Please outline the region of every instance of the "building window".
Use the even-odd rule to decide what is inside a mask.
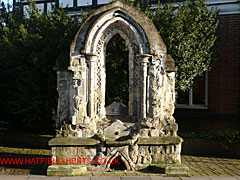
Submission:
[[[97,3],[100,4],[105,4],[111,2],[111,0],[98,0]]]
[[[64,8],[69,7],[67,8],[73,7],[73,3],[74,5],[73,0],[59,0],[59,3],[60,7]]]
[[[193,84],[189,90],[190,91],[183,92],[179,92],[176,101],[176,108],[190,108],[195,109],[193,108],[200,109],[207,109],[208,103],[208,72],[205,72],[205,75],[202,77],[196,78],[196,79]]]
[[[83,6],[92,5],[92,0],[77,0],[77,5],[79,6]]]
[[[52,9],[55,5],[55,3],[53,2],[49,3],[47,3],[47,6],[45,11],[47,11],[47,13],[50,12],[52,12],[53,9]]]

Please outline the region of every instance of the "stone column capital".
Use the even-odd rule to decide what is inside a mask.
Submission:
[[[140,54],[138,55],[137,56],[137,57],[140,61],[140,63],[145,64],[149,63],[149,58],[153,56],[149,54]]]
[[[93,63],[97,61],[97,57],[99,57],[95,54],[91,53],[86,53],[88,54],[85,54],[87,64],[88,63]]]

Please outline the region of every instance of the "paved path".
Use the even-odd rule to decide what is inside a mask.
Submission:
[[[117,176],[105,177],[101,176],[89,177],[55,177],[37,176],[0,176],[0,180],[240,180],[240,176],[231,176],[233,177],[225,176],[217,177],[211,176],[207,177],[203,176],[199,177],[198,176],[188,177],[164,177],[158,176],[140,177],[127,177]]]
[[[204,157],[190,156],[182,155],[182,163],[186,165],[190,168],[190,173],[191,177],[164,177],[159,174],[150,174],[135,172],[111,172],[107,173],[103,172],[90,172],[84,176],[78,177],[53,177],[39,176],[41,173],[42,175],[46,174],[46,167],[37,167],[28,166],[24,167],[20,166],[5,166],[0,164],[0,180],[45,180],[43,179],[50,180],[136,180],[159,180],[163,179],[168,180],[204,180],[208,179],[213,180],[221,179],[224,180],[240,180],[240,159],[221,158],[209,157]],[[46,157],[50,157],[50,150],[14,148],[0,147],[0,157],[31,157],[35,156],[37,157],[41,156]],[[39,174],[37,176],[31,174]]]
[[[211,157],[205,157],[189,156],[183,155],[182,158],[182,163],[186,165],[190,168],[190,175],[193,176],[240,176],[240,159],[219,158]],[[48,167],[41,168],[43,167],[23,167],[19,166],[17,167],[13,166],[9,167],[5,167],[0,165],[0,175],[21,175],[38,174],[42,174],[42,175],[46,173],[46,168]],[[146,174],[133,172],[123,172],[119,174],[118,173],[120,172],[115,172],[115,174],[104,173],[98,172],[92,172],[87,175],[92,176],[122,176],[120,175],[127,176],[146,176]]]
[[[186,165],[190,168],[190,174],[193,176],[240,176],[240,159],[221,158],[209,157],[186,156],[185,156],[182,156],[182,163]]]

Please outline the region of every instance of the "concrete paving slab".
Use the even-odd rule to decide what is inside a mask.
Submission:
[[[107,176],[109,177],[97,176],[95,177],[91,177],[91,180],[121,180],[121,178],[116,176],[110,176],[112,177]]]
[[[136,176],[134,177],[124,177],[116,176],[106,177],[102,176],[96,177],[98,176],[92,177],[84,177],[80,176],[76,177],[53,177],[41,176],[37,176],[29,175],[31,176],[7,175],[0,175],[0,180],[240,180],[240,176],[233,176],[231,177],[227,176],[223,176],[217,177],[218,176],[205,177],[200,177],[196,176],[190,177],[163,177],[159,176],[143,177]]]
[[[197,177],[199,176],[195,176],[193,177],[181,177],[181,180],[210,180],[210,177],[203,177],[201,176]]]
[[[16,175],[18,176],[12,176],[14,175],[10,176],[4,175],[0,175],[0,180],[27,180],[28,178],[28,176],[20,176]]]
[[[221,176],[219,177],[210,177],[211,180],[224,180],[222,179],[227,180],[238,180],[239,178],[238,177],[234,177],[233,175],[233,177],[225,176]]]
[[[80,176],[76,177],[61,177],[60,180],[90,180],[90,177],[85,177]]]
[[[137,176],[133,177],[129,177],[125,176],[127,177],[121,177],[121,180],[137,180],[135,179],[140,180],[151,180],[151,178],[149,177],[135,177]]]
[[[49,177],[45,176],[39,177],[31,177],[31,176],[26,180],[60,180],[60,177]]]
[[[151,180],[182,180],[178,177],[167,177],[155,176],[151,176]]]

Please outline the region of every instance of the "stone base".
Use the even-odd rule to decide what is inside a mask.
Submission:
[[[47,176],[76,176],[81,175],[81,174],[86,172],[87,170],[86,166],[72,165],[52,165],[48,167],[47,172]]]
[[[186,165],[182,164],[163,164],[159,163],[161,164],[152,164],[148,166],[138,166],[138,170],[145,172],[151,173],[164,174],[168,176],[189,176],[189,169]]]
[[[188,168],[180,163],[181,161],[180,154],[182,139],[177,136],[165,136],[161,137],[155,137],[143,138],[141,137],[135,142],[131,139],[114,140],[110,139],[99,140],[92,138],[70,138],[60,137],[54,138],[48,142],[52,149],[52,157],[57,162],[62,159],[63,163],[59,164],[54,164],[48,168],[47,173],[48,176],[66,176],[81,175],[90,169],[94,169],[94,173],[98,168],[103,171],[114,170],[126,170],[130,171],[139,170],[154,172],[162,174],[173,175],[188,175]],[[106,163],[100,164],[102,163],[95,164],[97,159],[103,159]],[[107,162],[115,162],[117,158],[117,164]],[[87,160],[87,166],[85,166],[85,160]],[[84,158],[84,163],[82,162]]]
[[[169,176],[189,176],[189,169],[186,165],[182,164],[174,164],[170,165],[167,165],[165,169],[165,174],[167,174]]]
[[[156,173],[169,176],[189,176],[189,168],[186,166],[182,164],[153,164],[155,165],[145,166],[140,166],[137,168],[140,172],[151,173]],[[88,170],[86,166],[72,165],[52,165],[48,167],[47,172],[47,176],[81,176],[85,174],[92,171],[89,168]],[[97,169],[93,170],[97,172]]]

